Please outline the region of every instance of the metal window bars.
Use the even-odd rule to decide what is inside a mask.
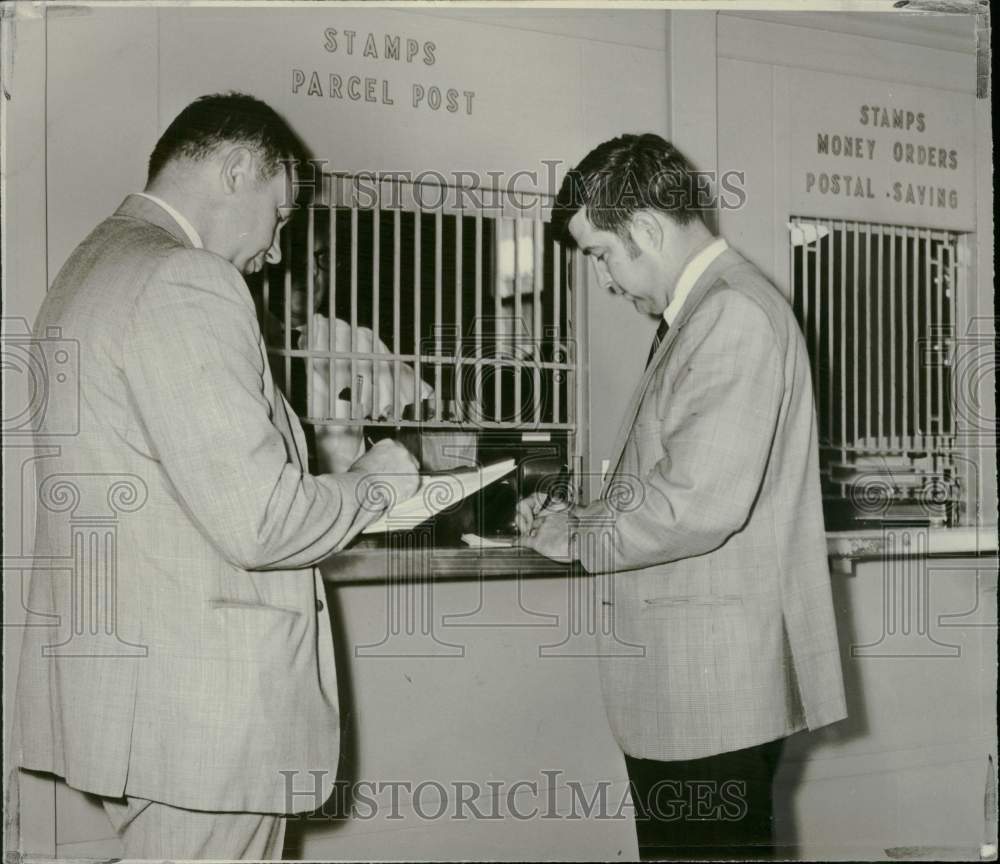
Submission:
[[[376,426],[562,433],[574,437],[579,386],[574,332],[582,300],[574,286],[575,255],[558,244],[544,218],[550,197],[533,193],[487,194],[445,184],[338,174],[323,175],[322,193],[297,213],[284,231],[282,264],[266,267],[258,285],[260,321],[276,379],[305,425],[352,430]]]
[[[956,262],[960,235],[956,232],[844,220],[793,217],[790,221],[790,266],[793,306],[809,348],[818,411],[821,467],[828,528],[908,521],[924,524],[955,524],[961,503],[955,466],[955,424],[950,369],[954,345]]]

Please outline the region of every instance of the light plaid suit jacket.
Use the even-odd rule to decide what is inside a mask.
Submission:
[[[177,224],[154,202],[132,195],[75,250],[48,293],[36,323],[36,337],[76,340],[80,354],[79,400],[50,401],[38,428],[36,468],[39,479],[35,553],[42,568],[33,572],[18,688],[22,766],[56,773],[76,788],[106,796],[134,795],[192,809],[279,812],[314,809],[330,791],[339,758],[339,720],[331,627],[315,562],[338,550],[378,514],[361,505],[361,474],[309,476],[302,427],[274,384],[247,285],[231,263],[208,251],[194,249]],[[77,409],[79,432],[68,438],[49,437],[71,426]],[[286,795],[316,788],[317,795]]]
[[[847,716],[830,584],[821,501],[816,422],[806,346],[788,303],[760,272],[732,250],[725,250],[701,276],[644,374],[624,418],[601,499],[577,512],[581,564],[599,576],[596,580],[601,679],[610,725],[623,751],[635,757],[668,760],[700,758],[752,746]]]

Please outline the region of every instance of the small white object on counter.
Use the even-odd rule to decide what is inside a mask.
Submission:
[[[514,538],[510,537],[494,538],[487,538],[471,533],[461,534],[461,541],[472,548],[509,548],[515,545]]]

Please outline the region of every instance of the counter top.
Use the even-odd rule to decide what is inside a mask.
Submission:
[[[555,562],[529,549],[516,546],[487,548],[453,547],[384,546],[369,541],[336,554],[319,565],[324,581],[338,584],[383,582],[391,572],[409,580],[455,580],[558,577],[563,576],[579,577],[587,575],[579,566]],[[882,557],[890,546],[893,554],[903,556],[965,556],[997,555],[998,531],[996,527],[929,528],[901,527],[827,533],[828,552],[833,561],[861,560]],[[403,573],[401,564],[405,556],[415,564]]]
[[[828,553],[832,559],[862,559],[883,557],[888,551],[898,556],[964,556],[996,555],[998,550],[998,531],[997,526],[945,528],[934,528],[907,526],[892,527],[888,526],[883,528],[840,532],[829,532],[827,536]]]
[[[457,547],[453,548],[434,547],[420,550],[412,548],[366,546],[352,548],[332,556],[319,565],[324,581],[338,583],[380,582],[385,580],[387,573],[400,571],[401,558],[408,557],[416,563],[404,576],[409,579],[431,578],[435,581],[453,579],[497,579],[522,577],[582,576],[586,574],[579,566],[555,562],[529,549],[517,546],[490,548]]]

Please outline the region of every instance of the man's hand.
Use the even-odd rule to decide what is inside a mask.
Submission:
[[[372,486],[365,494],[366,500],[370,500],[372,504],[385,502],[386,506],[403,501],[413,496],[419,487],[418,463],[404,446],[390,439],[382,439],[376,443],[351,465],[350,472],[368,475],[367,480]]]
[[[537,519],[556,513],[566,513],[570,510],[571,506],[568,502],[553,498],[548,494],[537,492],[522,499],[517,506],[516,517],[516,526],[518,533],[522,536],[528,536],[532,534],[532,529]]]
[[[551,559],[567,563],[576,560],[572,550],[570,516],[568,511],[555,514],[545,510],[546,515],[536,516],[530,533],[521,537],[518,544],[532,549]]]
[[[535,521],[545,508],[549,496],[537,492],[522,499],[517,505],[516,518],[516,526],[518,534],[523,537],[529,536]]]
[[[546,494],[536,493],[519,501],[516,517],[516,524],[520,537],[519,544],[532,549],[547,557],[561,561],[573,561],[573,556],[570,549],[570,531],[569,516],[570,506],[564,502],[552,502]]]

